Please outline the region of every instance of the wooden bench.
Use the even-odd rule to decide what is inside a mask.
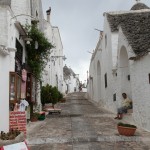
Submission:
[[[46,111],[50,114],[57,113],[61,114],[61,109],[59,108],[47,108]]]

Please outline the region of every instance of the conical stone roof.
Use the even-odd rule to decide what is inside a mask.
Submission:
[[[137,10],[146,9],[150,9],[148,6],[143,3],[136,3],[136,4],[132,6],[131,10]]]

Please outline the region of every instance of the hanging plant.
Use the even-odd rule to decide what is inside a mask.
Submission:
[[[38,29],[36,25],[30,25],[32,26],[27,26],[25,27],[28,33],[28,35],[32,40],[30,44],[31,45],[26,45],[27,53],[27,62],[29,66],[30,67],[33,74],[39,79],[41,79],[41,76],[42,72],[46,65],[49,60],[49,56],[51,52],[51,49],[55,47],[48,41],[48,40],[44,35],[44,33],[43,33]],[[38,42],[38,47],[37,45]]]

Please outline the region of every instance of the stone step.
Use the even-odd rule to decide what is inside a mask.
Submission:
[[[128,108],[127,113],[133,113],[133,109],[129,109]]]
[[[123,115],[123,117],[122,121],[125,122],[132,124],[135,124],[135,121],[132,115],[134,113],[129,112],[131,113],[127,113]]]

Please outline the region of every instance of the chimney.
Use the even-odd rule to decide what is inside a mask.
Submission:
[[[100,31],[100,37],[102,40],[103,36],[103,31]]]
[[[46,11],[47,15],[47,20],[50,24],[50,19],[51,7],[48,7],[50,8]]]

